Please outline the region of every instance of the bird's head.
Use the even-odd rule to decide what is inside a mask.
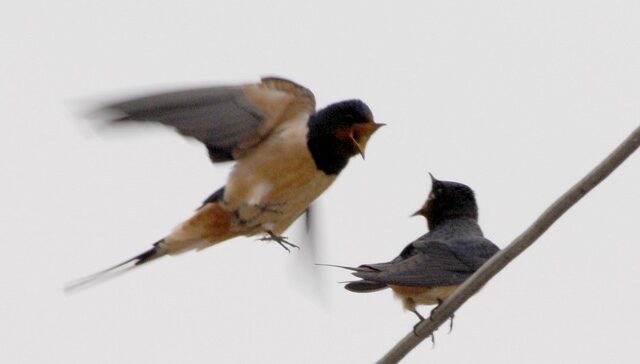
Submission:
[[[420,215],[426,217],[429,229],[433,229],[439,223],[447,219],[465,217],[477,220],[478,216],[478,209],[473,190],[466,185],[455,182],[437,180],[430,174],[432,182],[432,186],[431,191],[427,200],[421,208],[411,216]]]
[[[360,154],[363,158],[368,140],[373,133],[384,124],[374,122],[372,112],[366,104],[359,100],[348,100],[332,104],[312,115],[309,122],[308,144],[316,162],[323,159],[329,159],[320,162],[319,169],[336,169],[340,170],[345,166],[348,159],[355,155]]]

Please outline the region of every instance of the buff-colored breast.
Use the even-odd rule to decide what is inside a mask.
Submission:
[[[431,305],[438,304],[440,300],[444,300],[452,294],[458,286],[423,287],[407,286],[389,285],[396,295],[405,301],[405,305],[410,304],[416,304]]]
[[[269,230],[279,235],[294,222],[321,193],[325,191],[335,179],[335,176],[328,176],[317,169],[307,146],[307,124],[308,114],[300,113],[294,120],[280,126],[264,141],[236,164],[228,179],[224,196],[225,207],[232,211],[236,211],[238,216],[234,228],[243,231],[246,236]]]

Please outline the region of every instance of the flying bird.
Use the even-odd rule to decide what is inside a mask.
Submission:
[[[426,217],[429,232],[406,246],[397,257],[388,262],[362,265],[356,268],[337,266],[354,271],[352,274],[361,279],[347,283],[345,289],[354,292],[372,292],[389,288],[402,300],[404,308],[416,314],[421,321],[425,319],[416,309],[417,305],[433,305],[441,303],[461,284],[475,272],[486,260],[499,251],[498,247],[484,237],[478,223],[478,209],[472,188],[460,183],[438,180],[432,177],[432,189],[426,202],[413,216],[420,215]]]
[[[65,287],[69,291],[125,271],[167,255],[175,255],[191,250],[200,250],[238,236],[264,235],[263,240],[273,240],[289,251],[289,247],[297,247],[281,235],[296,219],[308,210],[311,203],[331,185],[352,157],[359,154],[364,158],[365,149],[370,136],[383,124],[376,123],[368,106],[360,100],[339,101],[316,112],[314,94],[305,87],[286,79],[270,77],[261,79],[260,83],[183,90],[156,94],[109,104],[97,110],[93,115],[114,124],[152,121],[175,128],[182,135],[196,139],[204,144],[213,163],[236,161],[226,183],[207,198],[194,214],[148,250],[115,266],[76,281]]]

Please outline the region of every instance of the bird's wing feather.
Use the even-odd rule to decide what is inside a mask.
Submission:
[[[489,240],[483,237],[476,237],[472,238],[447,240],[442,243],[438,242],[433,246],[433,242],[428,242],[420,241],[415,243],[416,251],[428,253],[438,248],[445,249],[451,254],[455,256],[459,261],[467,266],[474,271],[480,268],[485,261],[499,251],[499,248]]]
[[[365,280],[390,284],[412,286],[441,286],[461,284],[467,278],[487,259],[484,255],[475,255],[485,251],[484,242],[468,245],[468,243],[445,243],[437,241],[432,241],[419,247],[419,252],[405,259],[379,264],[369,265],[375,271],[365,272],[356,272],[355,275]]]
[[[156,94],[105,105],[92,115],[117,123],[138,121],[151,121],[174,127],[180,134],[194,138],[205,144],[212,162],[220,162],[240,159],[269,135],[278,126],[293,120],[300,120],[293,117],[301,113],[313,114],[315,107],[315,99],[311,91],[302,86],[288,80],[277,78],[263,78],[260,83],[232,86],[224,86],[185,90]]]

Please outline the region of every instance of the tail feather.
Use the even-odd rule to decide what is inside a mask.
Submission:
[[[366,292],[372,292],[380,290],[387,288],[387,284],[379,282],[368,280],[356,280],[358,281],[339,282],[342,283],[346,283],[345,288],[346,289],[353,292],[357,292],[361,293]],[[358,273],[371,272],[379,272],[379,270],[369,265],[362,265],[358,267],[353,267],[329,264],[316,264],[316,265],[340,268],[349,270],[355,272],[351,274],[358,276]]]
[[[168,254],[165,248],[164,250],[162,244],[164,240],[160,240],[154,244],[152,248],[132,258],[106,269],[90,275],[67,283],[64,288],[64,292],[68,294],[74,293],[82,289],[88,288],[96,284],[103,282],[121,275],[139,266]]]
[[[316,265],[321,266],[340,268],[356,272],[378,272],[379,270],[375,268],[368,265],[362,265],[358,267],[353,267],[338,265],[330,264],[326,264],[316,263]]]
[[[346,289],[352,292],[356,292],[361,293],[378,291],[387,288],[387,284],[379,282],[363,280],[359,280],[357,281],[352,281],[345,285],[345,289]]]
[[[360,269],[356,267],[352,267],[339,265],[329,264],[316,263],[315,265],[320,266],[332,267],[345,269],[358,272]]]

